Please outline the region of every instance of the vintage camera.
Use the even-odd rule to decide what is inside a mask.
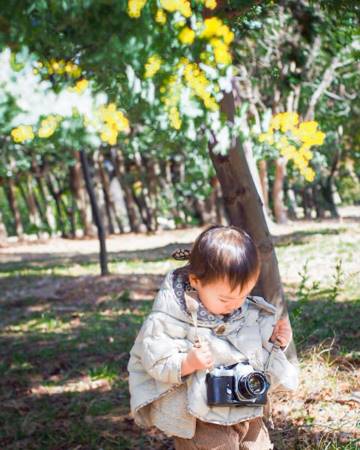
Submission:
[[[270,386],[268,379],[262,371],[257,371],[247,362],[243,362],[227,366],[220,366],[215,368],[206,374],[207,394],[207,399],[208,405],[225,406],[233,405],[238,406],[245,406],[264,405],[267,400],[267,392]]]

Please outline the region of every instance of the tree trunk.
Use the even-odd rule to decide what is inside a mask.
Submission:
[[[173,216],[175,223],[175,228],[181,228],[186,221],[186,217],[184,213],[182,208],[178,206],[176,199],[176,195],[174,191],[174,186],[171,165],[171,161],[166,159],[164,169],[164,176],[160,177],[160,182],[164,184],[162,186],[163,192],[166,192],[167,198],[169,202],[170,206],[170,210]]]
[[[49,227],[51,233],[56,231],[56,219],[53,212],[51,195],[49,193],[47,186],[43,182],[41,176],[36,175],[35,178],[38,188],[45,210],[44,212],[45,220]]]
[[[87,199],[85,187],[84,183],[84,179],[81,167],[80,154],[77,150],[74,154],[76,161],[75,165],[70,167],[70,188],[76,202],[76,206],[80,214],[80,216],[83,226],[83,230],[84,236],[91,237],[96,237],[96,229],[92,221],[91,212],[91,206]]]
[[[312,212],[313,204],[312,193],[308,186],[306,186],[301,190],[302,202],[302,206],[304,213],[304,218],[312,220]]]
[[[139,152],[135,152],[134,158],[132,161],[134,165],[136,175],[133,181],[141,181],[141,187],[138,192],[135,192],[134,187],[132,190],[135,201],[138,205],[140,213],[148,231],[155,231],[155,222],[152,209],[149,200],[148,190],[147,183],[147,178],[145,175],[143,170],[141,156]]]
[[[155,161],[152,157],[144,157],[142,154],[141,158],[145,168],[147,183],[147,200],[149,205],[152,212],[152,220],[153,218],[152,227],[154,230],[158,230],[158,194],[157,190],[159,174],[159,168]]]
[[[66,227],[63,218],[62,206],[61,197],[61,192],[57,189],[56,189],[54,181],[55,181],[52,176],[51,173],[48,173],[46,179],[47,177],[47,185],[51,194],[54,199],[55,202],[58,219],[59,226],[61,231],[61,236],[63,237],[67,237]]]
[[[123,156],[120,149],[112,149],[111,154],[117,178],[124,193],[124,198],[129,220],[130,227],[133,232],[140,232],[140,223],[139,216],[137,213],[137,207],[134,200],[131,189],[127,182],[125,172],[124,161]]]
[[[14,181],[12,177],[8,178],[7,188],[5,191],[7,195],[8,200],[11,212],[12,212],[14,220],[15,231],[16,235],[20,238],[22,238],[24,233],[20,212],[16,198],[15,186]]]
[[[89,196],[92,209],[93,216],[98,232],[98,236],[100,247],[100,257],[101,275],[103,276],[109,274],[107,260],[106,241],[105,236],[105,232],[103,223],[98,206],[95,193],[90,176],[90,174],[86,152],[84,150],[80,150],[80,159],[85,181],[85,185]]]
[[[109,180],[108,175],[105,170],[103,164],[104,158],[102,152],[99,152],[97,160],[98,167],[101,184],[105,202],[105,207],[107,218],[108,226],[108,230],[109,234],[115,234],[114,220],[113,215],[113,206],[111,202],[110,190],[109,188],[110,184]]]
[[[288,215],[290,219],[295,220],[297,219],[297,205],[295,192],[293,188],[288,186],[286,193],[287,198],[289,207],[288,208]]]
[[[213,142],[209,142],[209,152],[222,188],[224,200],[232,224],[242,228],[252,236],[258,248],[261,260],[261,272],[257,283],[252,292],[253,294],[262,296],[277,307],[279,316],[287,315],[287,308],[275,251],[272,239],[268,229],[261,201],[251,176],[245,155],[240,145],[239,139],[233,138],[229,153],[225,156],[214,154],[212,148],[216,144],[215,135]],[[230,123],[234,123],[235,110],[233,93],[225,93],[220,107]],[[292,342],[287,351],[290,358],[296,360],[295,346]]]
[[[41,227],[43,223],[43,220],[46,221],[45,215],[41,209],[41,207],[38,202],[35,195],[32,176],[28,172],[25,176],[25,181],[23,184],[19,178],[17,181],[17,183],[26,205],[27,204],[30,223],[35,226],[37,235],[39,235],[38,231]]]
[[[7,232],[3,218],[1,210],[0,211],[0,247],[2,242],[3,243],[6,242],[7,238]]]
[[[285,224],[288,222],[286,209],[284,203],[284,195],[283,186],[286,168],[286,159],[282,157],[275,160],[275,176],[273,188],[272,193],[274,212],[275,218],[277,223],[281,224]]]
[[[271,216],[271,213],[269,205],[269,191],[268,178],[267,165],[267,161],[265,160],[261,160],[258,162],[259,172],[260,183],[262,194],[262,199],[264,203],[264,206],[266,210],[269,217]]]

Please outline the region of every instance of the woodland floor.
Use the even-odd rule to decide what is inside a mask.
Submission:
[[[172,449],[171,440],[155,430],[145,432],[135,426],[130,416],[126,368],[129,350],[144,318],[151,308],[152,301],[165,272],[182,264],[170,258],[171,251],[179,246],[188,246],[199,233],[199,227],[146,235],[111,236],[108,241],[111,276],[100,277],[97,261],[98,241],[53,239],[42,242],[10,243],[0,249],[0,450],[51,450],[126,449]],[[360,449],[360,384],[360,265],[358,252],[360,248],[360,206],[340,208],[342,220],[297,221],[285,226],[276,225],[271,228],[286,296],[289,306],[301,369],[301,386],[295,394],[278,396],[274,400],[274,430],[271,434],[277,450],[308,449]],[[306,281],[301,288],[301,279]]]

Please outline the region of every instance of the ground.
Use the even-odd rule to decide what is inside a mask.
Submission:
[[[108,241],[111,276],[100,277],[97,261],[97,240],[72,240],[54,239],[42,242],[10,242],[0,249],[0,399],[0,449],[52,450],[125,449],[172,449],[171,440],[155,430],[143,431],[136,427],[130,417],[126,366],[130,347],[141,324],[151,307],[151,302],[165,273],[172,268],[182,264],[170,258],[173,249],[189,245],[201,230],[192,228],[146,235],[111,236]],[[286,297],[288,301],[301,370],[301,386],[294,395],[282,394],[273,399],[273,413],[274,429],[271,433],[277,450],[300,449],[356,449],[359,444],[359,401],[360,335],[359,331],[360,303],[360,265],[357,252],[360,247],[360,207],[341,208],[342,220],[301,221],[271,227]]]

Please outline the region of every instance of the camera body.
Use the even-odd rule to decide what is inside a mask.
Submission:
[[[247,362],[242,362],[227,366],[220,366],[215,368],[206,374],[207,394],[207,404],[213,406],[250,406],[265,405],[267,400],[267,394],[270,384],[264,372],[254,370],[252,366]]]

